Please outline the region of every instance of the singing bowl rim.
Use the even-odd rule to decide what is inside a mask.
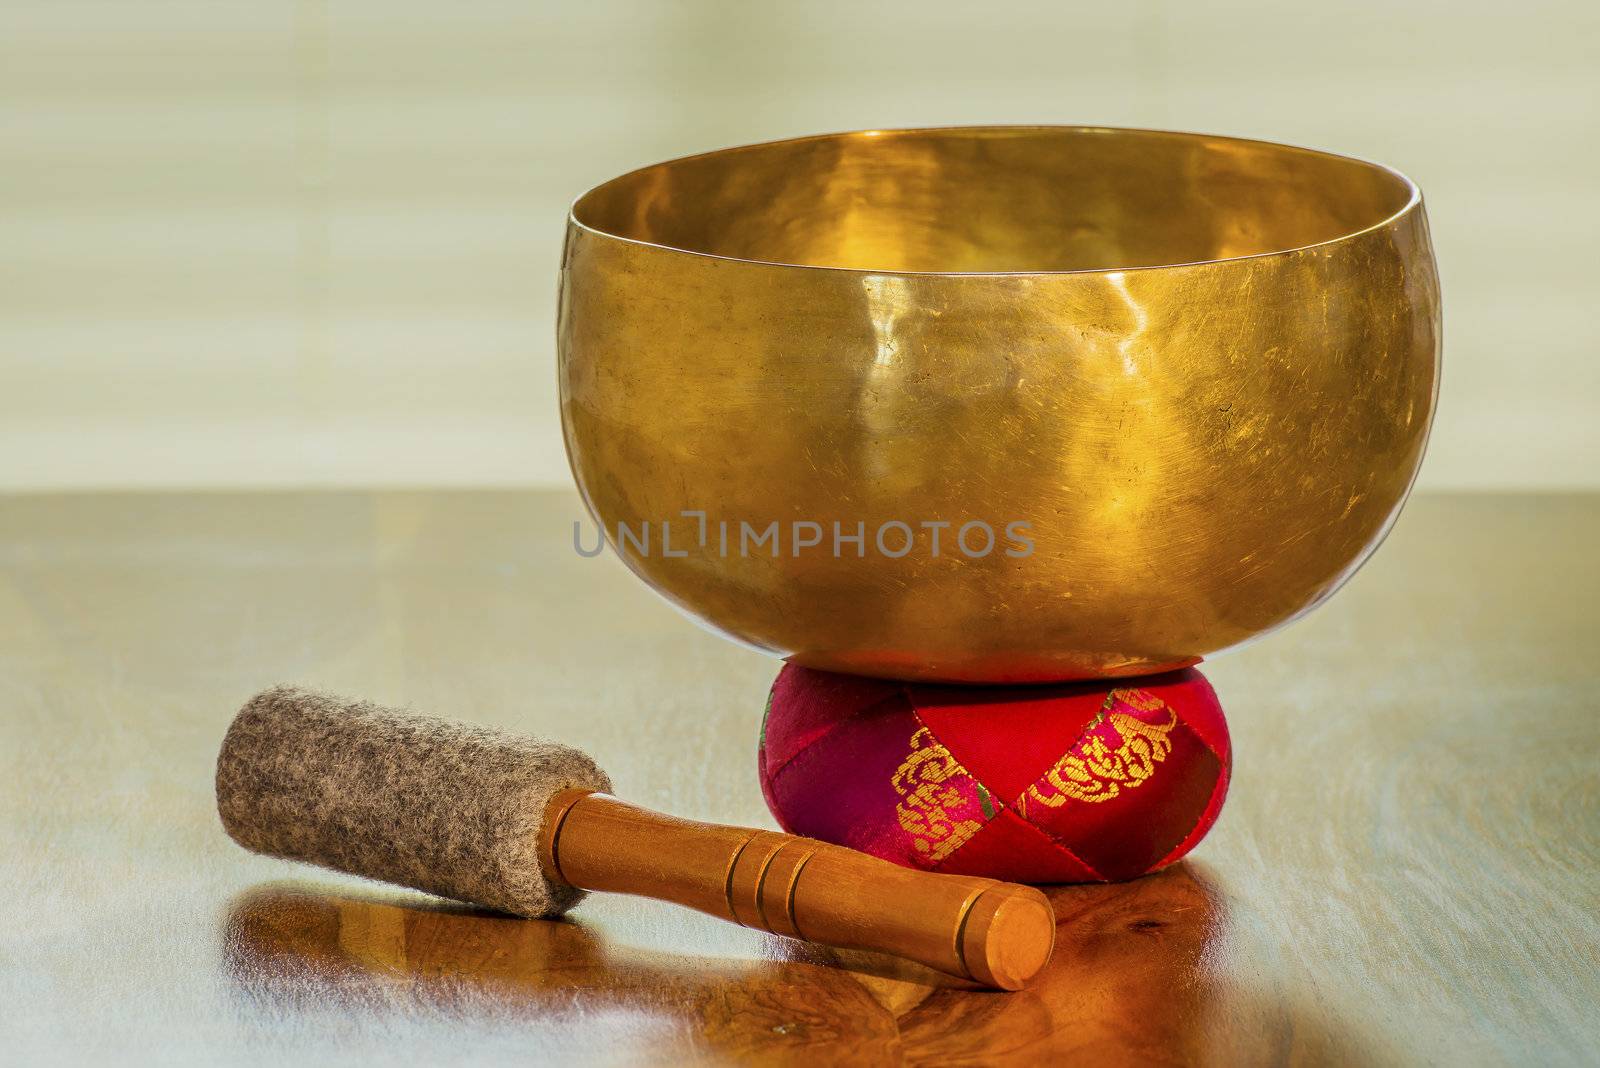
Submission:
[[[604,240],[705,259],[783,269],[835,272],[860,276],[984,278],[1111,275],[1135,271],[1205,268],[1289,256],[1346,244],[1392,226],[1423,206],[1423,195],[1417,183],[1401,170],[1367,158],[1266,139],[1169,129],[1078,124],[1021,123],[1017,124],[965,124],[846,130],[745,143],[678,156],[638,167],[593,186],[572,200],[567,216],[567,225]],[[643,175],[694,161],[817,142],[896,138],[935,135],[984,135],[1030,131],[1067,135],[1102,135],[1210,142],[1258,148],[1356,165],[1395,183],[1406,195],[1399,207],[1368,224],[1322,240],[1247,254],[1149,264],[1058,269],[948,270],[914,270],[787,262],[782,260],[728,255],[625,235],[584,220],[585,207],[604,192]]]

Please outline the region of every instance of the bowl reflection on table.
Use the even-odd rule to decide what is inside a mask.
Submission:
[[[1422,457],[1438,386],[1439,294],[1421,197],[1407,178],[1380,166],[1309,150],[1223,137],[1095,128],[1018,127],[848,133],[752,146],[647,167],[596,188],[575,203],[563,263],[559,345],[563,419],[570,458],[583,498],[628,566],[668,599],[727,635],[809,666],[868,674],[964,682],[1031,681],[1138,674],[1188,664],[1277,627],[1328,597],[1375,548],[1400,508]]]

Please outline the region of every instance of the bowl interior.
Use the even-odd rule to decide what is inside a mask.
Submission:
[[[606,183],[579,199],[572,214],[579,224],[613,236],[709,255],[782,264],[890,272],[1023,272],[1106,270],[1192,263],[1272,253],[1328,242],[1380,224],[1408,206],[1416,191],[1403,176],[1376,165],[1340,156],[1263,142],[1182,133],[1067,127],[1003,127],[859,132],[763,144],[698,155],[645,168]]]

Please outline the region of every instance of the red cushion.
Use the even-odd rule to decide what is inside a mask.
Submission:
[[[1071,882],[1127,879],[1167,866],[1194,848],[1216,820],[1225,796],[1232,759],[1226,724],[1212,688],[1195,669],[1142,678],[1030,687],[957,687],[899,683],[834,674],[788,665],[774,683],[762,734],[760,770],[764,795],[779,824],[791,832],[847,845],[904,865],[1026,882]]]

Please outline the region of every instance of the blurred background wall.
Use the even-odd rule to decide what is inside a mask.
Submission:
[[[1333,2],[1138,0],[1098,3],[635,0],[421,2],[417,0],[6,0],[0,7],[0,489],[381,484],[566,484],[552,369],[555,275],[566,205],[586,187],[642,163],[729,144],[838,129],[989,122],[1056,122],[1184,128],[1295,142],[1381,160],[1412,174],[1429,201],[1447,303],[1443,401],[1422,484],[1436,488],[1579,487],[1600,481],[1600,330],[1595,309],[1600,291],[1600,6],[1586,0]]]

